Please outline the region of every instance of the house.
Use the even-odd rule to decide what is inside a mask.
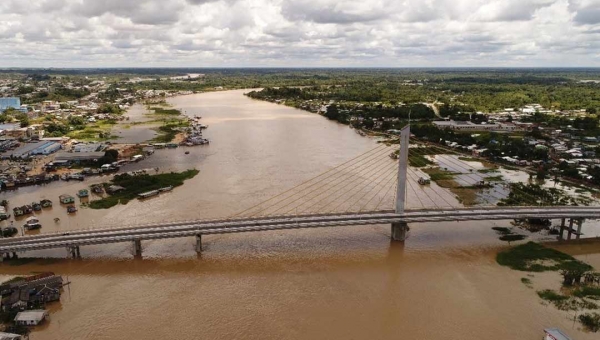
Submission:
[[[64,195],[60,195],[59,198],[61,204],[68,204],[73,203],[75,202],[75,198],[73,196],[66,194],[62,194]]]
[[[104,156],[104,152],[76,152],[72,153],[68,152],[58,152],[55,158],[55,161],[68,161],[71,163],[73,163],[96,162]]]
[[[543,330],[545,334],[543,340],[570,340],[572,339],[558,329],[556,328],[548,328]]]
[[[0,340],[21,340],[24,338],[20,335],[11,333],[0,332]]]
[[[0,286],[0,291],[4,297],[2,300],[2,310],[5,311],[14,310],[12,311],[24,310],[28,308],[34,308],[49,302],[58,301],[60,298],[60,290],[63,285],[63,280],[61,276],[49,272],[32,276],[12,282]]]
[[[47,310],[31,310],[27,311],[19,312],[16,316],[14,320],[17,325],[26,326],[34,326],[39,324],[47,318],[49,314]]]

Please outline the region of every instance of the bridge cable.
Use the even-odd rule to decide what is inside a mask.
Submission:
[[[312,190],[311,191],[279,208],[272,212],[272,214],[283,209],[296,202],[315,192],[316,191],[323,190],[325,187],[346,176],[352,175],[352,171],[347,173],[341,173],[343,174],[335,173],[339,176],[332,180],[330,183]],[[314,187],[314,186],[319,183],[323,180],[312,184],[296,193],[291,196],[279,201],[274,204],[262,210],[265,211],[278,205],[297,195],[310,188]],[[369,165],[374,161],[378,160],[378,158],[374,158],[369,160],[369,161],[361,164],[357,167],[351,170],[357,171],[357,170]],[[384,153],[380,152],[374,155],[377,157],[381,157]],[[387,153],[387,147],[384,148],[385,153]],[[339,183],[332,186],[335,187],[340,184]],[[372,158],[372,155],[367,158]],[[328,176],[330,177],[334,175]]]
[[[232,217],[239,216],[277,198],[278,198],[293,191],[294,190],[319,178],[330,173],[352,165],[359,161],[362,157],[367,155],[371,153],[378,153],[382,149],[382,145],[378,145],[378,146],[365,152],[364,153],[349,160],[333,168],[322,173],[317,176],[303,182],[279,194],[257,204],[246,209],[231,216]],[[330,178],[329,176],[324,179]],[[337,175],[337,172],[333,173]]]
[[[386,170],[384,167],[384,172],[378,176],[374,178],[367,178],[367,183],[359,187],[357,191],[344,201],[335,206],[332,210],[334,213],[341,206],[347,203],[354,198],[359,194],[363,194],[358,200],[352,203],[346,211],[347,212],[355,205],[359,202],[364,199],[365,195],[374,189],[382,182],[391,175],[395,175],[397,172],[397,164],[393,161],[390,167],[389,165]],[[369,185],[375,183],[373,182],[378,181],[366,193],[363,192]],[[324,206],[324,208],[329,206],[330,202],[328,205]]]
[[[302,203],[299,207],[321,196],[326,193],[328,193],[328,195],[322,198],[308,207],[302,210],[302,212],[308,211],[316,205],[322,202],[326,199],[331,197],[338,193],[345,188],[352,184],[356,183],[356,180],[348,182],[343,186],[344,182],[341,182],[329,189],[332,189],[341,185],[341,187],[336,190],[332,192],[324,192],[309,200]],[[389,168],[389,164],[383,164],[382,166],[378,165],[376,169],[372,170],[365,174],[359,174],[360,178],[360,182],[367,180],[369,180],[368,176],[370,176],[375,173],[379,173],[380,169],[385,169]],[[327,204],[328,206],[331,202]]]

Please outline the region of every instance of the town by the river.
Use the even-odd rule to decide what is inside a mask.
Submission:
[[[582,340],[597,338],[591,333],[583,332],[568,314],[542,302],[521,280],[524,274],[496,264],[496,252],[508,247],[491,228],[508,226],[510,221],[480,222],[413,223],[406,243],[390,242],[390,225],[276,231],[206,236],[202,254],[194,252],[194,240],[185,238],[144,242],[143,259],[132,259],[131,243],[81,247],[82,259],[66,259],[65,249],[33,252],[27,255],[43,258],[0,266],[0,273],[5,277],[36,272],[58,272],[72,283],[59,303],[50,306],[51,321],[33,330],[32,339],[150,339],[169,338],[192,339],[374,339],[393,338],[430,340],[441,339],[539,339],[541,329],[551,324]],[[60,215],[60,223],[54,223],[58,208],[39,213],[44,232],[66,232],[70,230],[229,216],[309,179],[377,146],[376,140],[359,135],[346,126],[305,111],[247,98],[241,90],[197,94],[171,98],[168,103],[191,116],[199,115],[210,128],[211,146],[181,150],[159,150],[145,163],[127,165],[127,171],[150,166],[175,171],[197,168],[201,172],[174,191],[149,200],[137,200],[105,210],[81,209],[75,216]],[[86,183],[51,183],[42,188],[28,187],[2,196],[17,206],[44,197],[54,198],[66,191],[73,192],[90,184]],[[597,243],[552,246],[600,268]],[[560,285],[555,273],[535,273],[536,288],[559,289]],[[533,239],[550,239],[541,235],[531,235]]]

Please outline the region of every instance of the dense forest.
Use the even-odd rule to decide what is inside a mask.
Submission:
[[[499,109],[519,107],[526,104],[537,103],[547,108],[558,109],[600,109],[600,69],[588,68],[536,68],[532,69],[512,68],[379,68],[236,68],[228,69],[206,68],[122,68],[118,69],[10,69],[0,70],[0,78],[18,75],[41,81],[56,77],[67,79],[101,79],[116,83],[139,77],[149,80],[127,84],[128,89],[148,89],[205,91],[217,88],[227,89],[281,87],[309,87],[300,91],[299,97],[365,102],[402,103],[437,102],[465,105],[463,112],[478,111],[488,112]],[[168,77],[185,75],[189,73],[201,74],[201,78],[171,81]],[[82,94],[68,93],[49,94],[49,99],[75,98]]]

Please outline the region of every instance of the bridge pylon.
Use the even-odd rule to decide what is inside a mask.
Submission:
[[[410,130],[410,124],[401,129],[400,138],[398,165],[396,203],[395,212],[400,214],[404,212],[405,208],[406,188],[408,161]],[[392,240],[402,242],[406,240],[409,228],[406,222],[396,222],[391,224],[391,236]]]

